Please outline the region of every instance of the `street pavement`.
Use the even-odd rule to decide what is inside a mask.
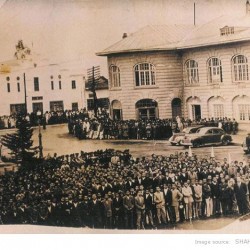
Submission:
[[[80,151],[89,152],[97,150],[104,150],[108,148],[112,148],[118,150],[122,150],[129,149],[133,157],[151,156],[153,153],[159,155],[166,155],[173,154],[177,152],[184,152],[189,150],[181,146],[173,146],[166,140],[96,140],[79,140],[68,133],[67,125],[56,125],[58,126],[47,127],[47,130],[41,130],[43,140],[44,157],[49,153],[53,154],[55,151],[58,155],[75,153]],[[214,152],[216,160],[222,160],[229,157],[229,153],[232,160],[246,161],[247,163],[250,159],[250,155],[244,154],[241,145],[246,135],[242,132],[237,135],[233,135],[233,141],[232,145],[226,146],[214,146]],[[211,156],[212,147],[203,147],[192,149],[192,151],[199,156]],[[38,129],[35,127],[34,136],[34,145],[38,145]]]
[[[79,140],[68,133],[67,125],[64,124],[48,126],[46,130],[41,129],[42,136],[43,152],[44,157],[48,154],[52,155],[55,153],[59,155],[76,153],[81,151],[88,152],[99,150],[104,150],[108,148],[112,148],[116,150],[122,150],[129,149],[133,157],[151,156],[153,153],[157,155],[167,155],[174,154],[177,152],[185,152],[189,150],[181,146],[173,146],[166,140],[90,140]],[[241,132],[236,135],[232,135],[233,139],[233,143],[228,146],[215,146],[213,147],[216,160],[220,161],[231,156],[231,160],[248,161],[250,160],[250,155],[244,154],[241,146],[246,134],[245,132]],[[212,147],[203,147],[199,148],[192,148],[192,152],[201,157],[205,156],[210,157],[211,155]],[[34,146],[38,146],[38,128],[34,128],[33,141],[34,139]],[[15,130],[0,130],[0,136],[7,133],[13,132]],[[2,154],[5,155],[9,152],[7,149],[3,147]]]

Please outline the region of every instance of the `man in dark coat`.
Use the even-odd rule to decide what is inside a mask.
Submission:
[[[91,223],[91,227],[94,228],[101,228],[102,226],[102,213],[103,207],[101,201],[97,200],[97,198],[96,194],[93,194],[92,196],[92,200],[90,202],[90,209]]]
[[[241,178],[239,177],[237,177],[237,182],[234,186],[234,189],[236,198],[239,211],[240,214],[243,215],[247,213],[248,212],[247,199],[246,197],[247,193],[247,187],[245,183],[241,182]]]
[[[154,228],[155,228],[154,222],[153,219],[153,208],[154,210],[153,198],[148,189],[147,188],[146,193],[144,197],[145,203],[145,215],[146,219],[145,220],[145,224],[149,225]]]
[[[116,192],[115,197],[113,200],[113,214],[114,228],[121,228],[122,214],[122,210],[123,202],[118,192],[117,194]]]

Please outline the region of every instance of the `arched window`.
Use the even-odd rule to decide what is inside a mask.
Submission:
[[[210,58],[208,62],[208,71],[209,83],[216,83],[223,82],[222,74],[222,70],[221,61],[219,58]]]
[[[197,84],[199,83],[199,79],[198,64],[195,60],[188,60],[186,63],[187,80],[188,84]]]
[[[119,87],[121,86],[120,81],[120,72],[119,67],[115,66],[116,65],[111,65],[110,68],[110,74],[111,86],[115,88],[115,87]]]
[[[155,85],[155,66],[149,63],[140,63],[142,64],[137,64],[134,69],[135,69],[135,80],[136,86],[144,86]]]
[[[234,81],[247,81],[249,80],[248,69],[248,62],[246,57],[242,55],[238,55],[233,58],[233,75]]]

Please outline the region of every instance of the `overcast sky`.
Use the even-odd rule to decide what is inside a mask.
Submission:
[[[58,63],[65,67],[74,67],[85,73],[85,69],[95,65],[101,65],[102,73],[107,76],[106,63],[106,58],[95,56],[95,52],[100,51],[120,40],[124,32],[131,33],[146,25],[155,24],[193,24],[193,12],[194,2],[196,2],[196,23],[201,24],[222,15],[239,16],[245,15],[245,6],[246,0],[138,0],[6,0],[8,1],[0,0],[0,44],[1,48],[0,53],[0,62],[12,59],[15,51],[15,45],[19,39],[23,39],[24,44],[31,48],[34,53],[39,54],[39,58],[43,59],[43,63]]]

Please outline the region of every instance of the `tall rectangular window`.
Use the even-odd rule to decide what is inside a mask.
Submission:
[[[18,81],[17,86],[17,91],[20,92],[20,83]]]
[[[233,60],[233,67],[234,75],[233,73],[234,79],[234,81],[237,82],[244,81],[248,81],[249,79],[248,66],[248,62],[246,57],[242,55],[237,55],[239,56],[235,56]]]
[[[74,80],[72,80],[72,89],[76,89],[76,81]]]
[[[224,116],[224,105],[222,104],[214,104],[214,117],[217,118],[223,118]]]
[[[198,64],[196,61],[192,60],[188,60],[186,63],[187,79],[188,84],[197,84],[199,83],[199,79]]]
[[[62,85],[60,80],[59,83],[59,89],[62,89]]]
[[[250,105],[248,104],[240,104],[239,107],[239,117],[241,121],[250,121]]]
[[[140,63],[142,64],[137,64],[134,69],[135,71],[135,80],[136,86],[154,85],[155,85],[155,66],[149,63]]]
[[[51,90],[54,90],[54,83],[55,82],[51,81]]]
[[[209,83],[218,83],[223,82],[222,71],[221,60],[217,58],[210,58],[208,62],[208,69]]]
[[[7,83],[7,92],[10,92],[10,83]]]
[[[78,109],[78,102],[74,102],[76,103],[72,103],[72,109],[73,111],[77,111]]]
[[[39,91],[39,78],[38,77],[34,77],[34,91]]]

